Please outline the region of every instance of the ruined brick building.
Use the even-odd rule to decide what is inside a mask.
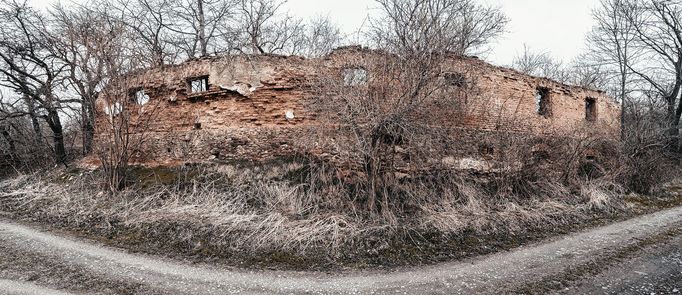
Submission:
[[[373,82],[372,67],[364,63],[379,52],[356,47],[339,48],[325,57],[310,59],[295,56],[245,55],[207,58],[188,61],[183,64],[148,70],[128,75],[126,85],[129,105],[142,117],[152,118],[144,128],[146,138],[140,156],[140,161],[166,164],[207,161],[217,159],[263,159],[294,154],[315,144],[305,140],[311,127],[315,126],[320,122],[309,107],[310,87],[306,83],[324,67],[340,85],[350,87]],[[548,79],[527,76],[511,69],[495,66],[473,57],[452,57],[449,62],[442,65],[442,76],[453,94],[462,99],[460,110],[441,110],[457,118],[448,127],[461,129],[467,134],[496,131],[512,132],[524,135],[545,136],[568,134],[577,129],[591,129],[606,137],[617,139],[620,129],[620,106],[603,92],[558,83]],[[116,115],[122,106],[112,100],[100,99],[98,105],[99,126],[103,126],[106,117]],[[477,85],[479,91],[475,95],[468,92],[469,85]],[[321,149],[318,153],[334,155],[334,151]],[[468,148],[458,148],[463,158]],[[470,152],[478,151],[478,147],[471,147]]]

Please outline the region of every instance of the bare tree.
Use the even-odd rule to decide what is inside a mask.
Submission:
[[[417,17],[418,11],[402,10],[409,9],[411,4],[423,6],[424,13],[431,14],[432,21],[440,26],[437,33],[433,33],[433,37],[439,38],[442,42],[443,48],[447,51],[462,55],[467,54],[476,54],[486,50],[486,46],[493,40],[503,34],[509,19],[499,8],[481,5],[472,0],[463,0],[453,1],[439,0],[437,1],[421,1],[424,3],[415,3],[415,1],[406,1],[402,3],[392,3],[395,1],[376,1],[382,10],[393,9],[393,14],[398,13],[404,14],[396,18],[394,22],[380,23],[384,18],[372,21],[370,32],[370,41],[378,44],[393,39],[401,46],[408,46],[410,42],[415,41],[417,36],[421,32],[400,26],[404,25],[411,21],[413,17]],[[399,40],[400,35],[408,40]],[[387,34],[383,37],[376,34]],[[381,30],[375,29],[381,26]]]
[[[18,114],[29,116],[33,119],[40,117],[45,121],[52,133],[55,162],[66,165],[67,157],[64,142],[64,136],[60,113],[66,104],[78,102],[59,98],[55,91],[60,79],[63,68],[52,54],[49,45],[49,38],[46,34],[46,25],[44,17],[25,3],[3,1],[0,10],[0,73],[3,77],[2,85],[20,94],[26,103]],[[34,128],[40,126],[34,122]]]
[[[304,25],[302,21],[280,11],[287,0],[240,0],[239,9],[239,30],[241,32],[241,51],[258,54],[269,53],[293,54],[298,53],[304,46],[305,39],[301,38],[304,34]]]
[[[582,54],[575,58],[570,63],[566,64],[562,61],[554,58],[549,52],[544,52],[534,51],[524,44],[524,51],[515,57],[512,63],[511,67],[527,75],[549,78],[558,82],[568,84],[580,86],[593,89],[604,89],[609,86],[609,79],[610,75],[605,70],[606,66],[593,62],[588,54]]]
[[[457,40],[454,51],[461,54],[477,54],[488,49],[485,47],[505,32],[506,27],[510,20],[498,7],[488,6],[482,5],[473,0],[465,0],[456,2],[462,2],[462,8],[454,11],[455,15],[454,29],[451,33],[452,39]]]
[[[612,87],[614,96],[621,102],[622,109],[621,120],[622,131],[625,132],[625,110],[631,107],[631,103],[628,98],[631,91],[627,84],[631,81],[629,66],[633,57],[633,43],[635,40],[635,34],[633,25],[628,19],[623,9],[627,10],[629,5],[627,0],[601,0],[598,8],[593,11],[593,16],[596,21],[594,27],[587,37],[589,47],[589,51],[584,60],[590,60],[593,65],[599,66],[605,68],[609,76],[615,76],[615,87]],[[626,136],[623,132],[621,138]]]
[[[96,117],[98,121],[97,136],[93,151],[100,161],[106,182],[107,189],[112,193],[116,193],[125,187],[130,164],[138,154],[146,139],[146,133],[150,125],[156,118],[157,111],[164,100],[158,99],[152,99],[145,93],[144,88],[140,88],[142,82],[131,72],[131,66],[127,56],[118,56],[114,55],[109,59],[105,60],[102,65],[106,76],[110,77],[106,86],[102,88],[97,100]]]
[[[309,20],[305,26],[303,38],[303,48],[300,49],[300,52],[291,52],[294,54],[301,54],[308,57],[320,57],[330,52],[341,44],[342,37],[341,30],[327,17],[318,16]]]
[[[675,143],[679,142],[679,126],[682,113],[682,70],[682,21],[682,3],[678,1],[661,1],[657,0],[637,1],[626,1],[617,2],[615,19],[623,18],[628,24],[621,30],[633,34],[631,39],[613,39],[613,45],[616,46],[626,41],[630,52],[626,52],[625,48],[621,48],[623,57],[627,57],[627,60],[621,60],[620,64],[626,68],[625,75],[629,72],[636,76],[641,82],[649,85],[658,92],[659,96],[666,104],[666,117],[668,134]]]
[[[97,3],[95,8],[100,14],[109,15],[119,20],[130,32],[126,39],[129,43],[128,45],[135,56],[141,58],[140,62],[144,65],[148,65],[154,67],[175,63],[178,55],[179,48],[175,46],[174,38],[178,37],[176,35],[179,28],[174,32],[169,28],[176,24],[173,20],[172,2],[167,0],[121,0],[111,3],[106,0]],[[201,43],[208,46],[209,40],[204,36],[205,41]],[[188,33],[180,33],[183,35],[191,35]],[[192,50],[185,49],[186,53]],[[180,36],[182,40],[184,36]]]
[[[469,8],[469,1],[412,0],[377,0],[382,13],[374,20],[368,33],[377,49],[364,53],[362,65],[353,60],[336,60],[342,70],[331,68],[321,77],[339,77],[340,81],[316,81],[320,94],[316,103],[321,118],[336,126],[345,131],[352,145],[347,153],[349,165],[359,165],[362,171],[361,180],[368,211],[388,214],[395,193],[391,192],[391,185],[401,173],[395,161],[402,156],[409,157],[412,171],[426,171],[439,163],[433,163],[433,159],[439,159],[451,139],[443,127],[434,123],[435,111],[440,109],[455,110],[461,102],[459,96],[446,94],[449,86],[443,74],[443,64],[463,57],[451,51],[460,47],[463,36],[453,33],[452,29],[468,20],[462,16]],[[480,42],[476,47],[484,45]]]
[[[529,75],[549,78],[557,81],[563,83],[569,82],[568,72],[564,68],[563,62],[555,59],[547,52],[537,52],[532,50],[525,44],[523,52],[515,57],[512,63],[512,67],[525,74]]]
[[[566,69],[568,77],[568,83],[592,89],[602,89],[607,90],[612,86],[609,78],[612,76],[606,65],[595,63],[589,59],[589,55],[578,55],[570,64],[568,68]]]
[[[7,152],[9,155],[11,160],[13,161],[18,158],[17,147],[15,136],[12,135],[12,123],[10,119],[0,115],[0,134],[6,143],[7,147]],[[0,114],[5,114],[10,112],[3,111],[3,104],[0,104]],[[4,101],[4,96],[0,91],[0,102]],[[1,166],[4,163],[0,163]]]
[[[49,32],[49,49],[59,62],[64,65],[64,69],[62,83],[67,90],[72,91],[80,98],[80,107],[79,112],[82,129],[82,145],[84,154],[89,154],[92,150],[93,138],[95,130],[95,103],[104,85],[109,79],[106,70],[105,63],[120,59],[126,51],[121,40],[125,34],[123,23],[109,17],[105,14],[88,7],[80,6],[69,8],[57,5],[51,10],[51,24]]]
[[[138,84],[131,84],[126,76],[122,75],[102,91],[102,104],[100,112],[99,137],[94,150],[95,154],[100,161],[105,177],[108,192],[115,193],[126,187],[126,181],[131,161],[137,157],[146,139],[146,133],[151,123],[155,120],[158,108],[163,101],[155,100],[140,101],[136,94],[129,91]]]
[[[234,12],[235,6],[235,2],[230,0],[184,0],[168,2],[171,10],[170,17],[172,22],[164,26],[176,35],[171,37],[172,42],[189,58],[207,56],[211,53],[227,52],[233,44],[223,44],[222,42],[230,39],[225,36],[232,36],[234,33],[230,24],[230,18]],[[163,23],[162,19],[154,21]]]

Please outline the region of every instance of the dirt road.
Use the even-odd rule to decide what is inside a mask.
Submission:
[[[509,293],[544,293],[548,291],[572,293],[609,293],[627,290],[626,282],[619,286],[615,280],[620,277],[618,269],[646,264],[657,265],[660,273],[671,275],[671,280],[664,288],[669,293],[682,288],[675,285],[679,264],[655,264],[659,260],[674,261],[679,258],[682,235],[682,207],[680,207],[536,244],[522,247],[510,252],[499,253],[474,259],[419,268],[402,269],[391,272],[370,271],[329,274],[308,272],[254,271],[218,268],[208,265],[191,264],[138,254],[131,254],[91,242],[62,236],[0,218],[0,293],[19,294],[47,294],[49,289],[58,294],[70,293],[131,294],[294,294],[432,294]],[[602,275],[604,283],[611,279],[613,283],[601,286],[590,280]]]
[[[671,240],[659,243],[643,249],[637,256],[607,269],[601,273],[580,280],[561,292],[567,294],[612,294],[616,295],[641,294],[682,294],[682,235],[678,235]]]

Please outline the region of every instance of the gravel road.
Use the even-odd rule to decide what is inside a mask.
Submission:
[[[642,268],[642,273],[665,274],[672,278],[666,289],[672,293],[679,277],[681,236],[678,229],[682,228],[682,206],[664,211],[519,248],[514,250],[467,260],[424,267],[405,268],[392,271],[364,271],[328,274],[312,272],[256,271],[222,268],[209,265],[193,264],[145,255],[132,254],[92,242],[74,238],[4,219],[0,220],[0,293],[17,294],[93,294],[327,294],[421,294],[530,293],[563,292],[576,294],[589,293],[615,294],[628,289],[627,281],[618,285],[619,268],[647,265],[651,268]],[[601,281],[614,283],[601,285],[589,280],[596,278],[595,273],[603,276]]]
[[[678,235],[673,239],[645,248],[634,257],[622,263],[617,264],[594,276],[584,278],[573,284],[574,286],[565,289],[560,293],[571,294],[611,294],[615,295],[644,294],[648,295],[667,294],[682,294],[682,235]]]

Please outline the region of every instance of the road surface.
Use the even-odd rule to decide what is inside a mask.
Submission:
[[[605,226],[504,252],[466,260],[424,267],[406,268],[390,271],[359,271],[331,274],[312,272],[268,271],[252,271],[189,263],[139,254],[133,254],[89,241],[69,237],[5,219],[0,220],[0,294],[269,294],[450,294],[495,293],[638,294],[673,294],[682,289],[682,256],[682,206],[626,221]]]

